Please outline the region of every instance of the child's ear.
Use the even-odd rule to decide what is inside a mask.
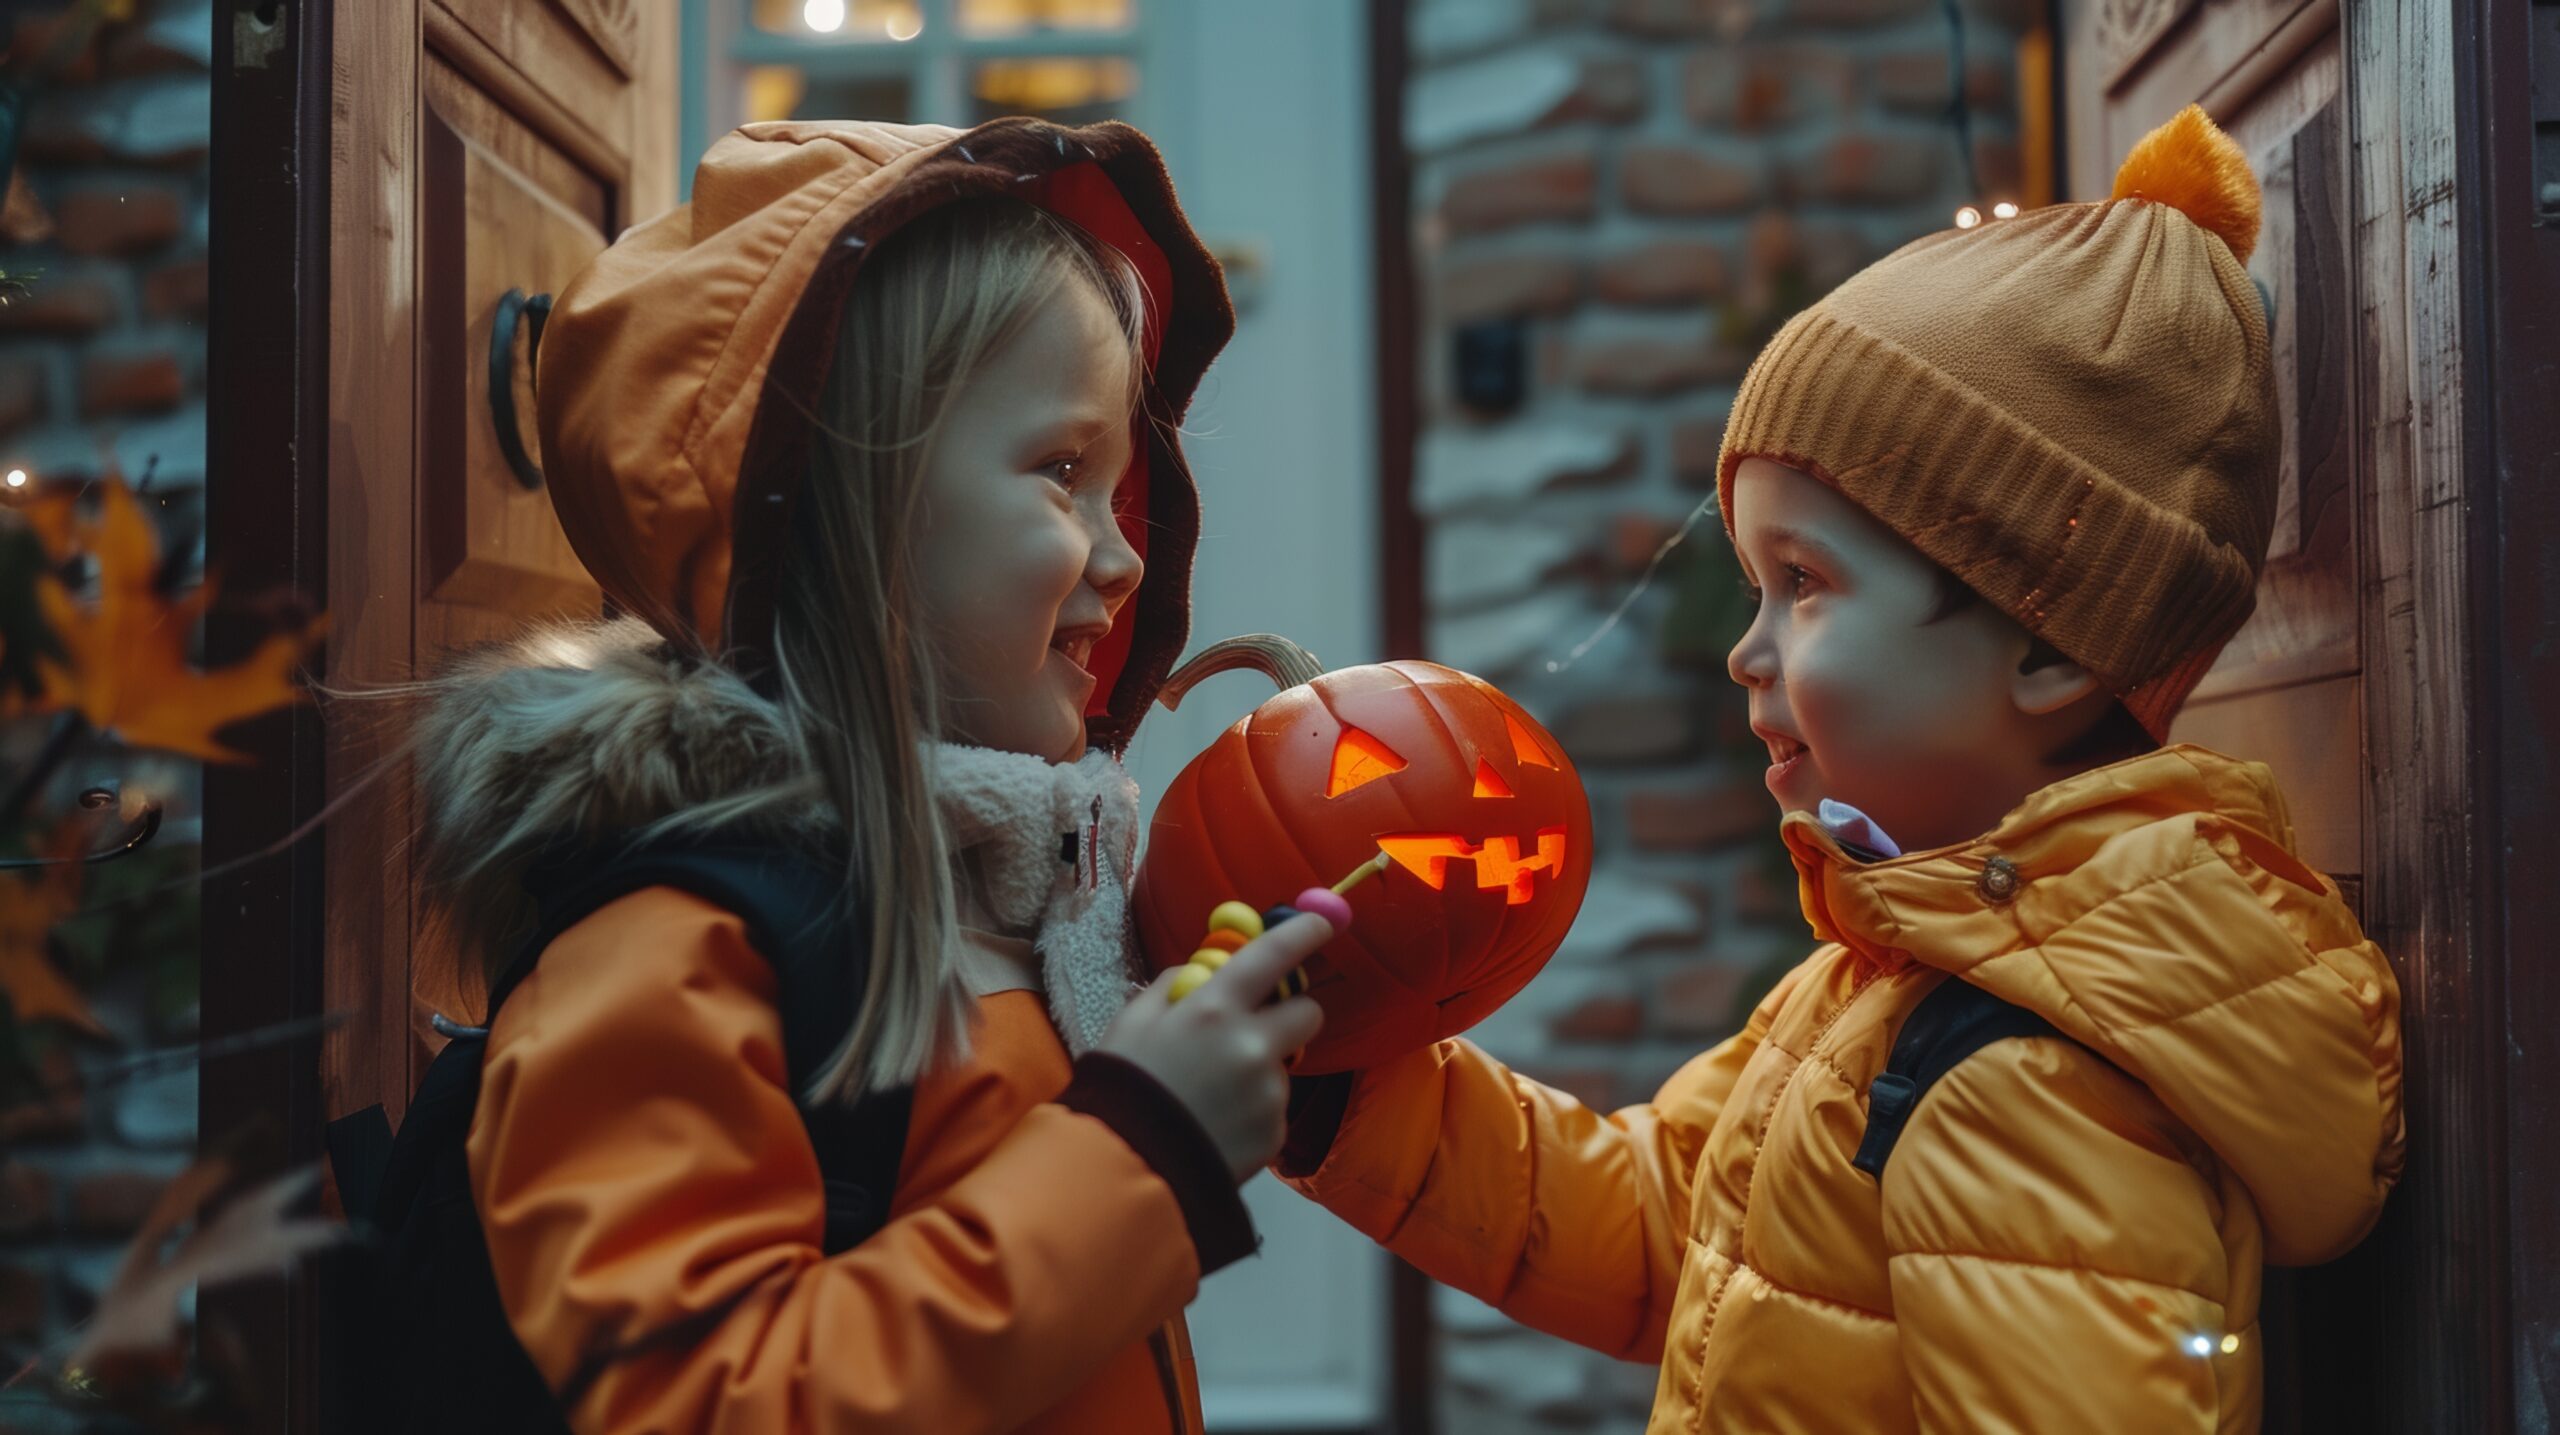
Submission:
[[[2030,716],[2044,716],[2061,711],[2106,690],[2103,681],[2086,668],[2036,643],[2011,679],[2013,702],[2019,711]]]

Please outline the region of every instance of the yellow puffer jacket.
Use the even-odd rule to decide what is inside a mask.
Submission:
[[[1975,843],[1857,864],[1809,817],[1784,823],[1820,949],[1761,1003],[1742,1033],[1686,1065],[1650,1103],[1603,1115],[1510,1073],[1469,1043],[1450,1041],[1359,1076],[1328,1147],[1293,1132],[1297,1187],[1424,1270],[1529,1324],[1661,1370],[1651,1432],[2256,1431],[2261,1401],[2257,1321],[2262,1262],[2315,1263],[2343,1253],[2372,1225],[2403,1158],[2396,981],[2331,884],[2295,857],[2283,803],[2265,767],[2178,746],[2045,788]],[[1937,983],[1961,977],[2043,1015],[2069,1037],[2004,1041],[1985,1048],[1930,1089],[1879,1182],[1854,1168],[1870,1086],[1913,1006]]]

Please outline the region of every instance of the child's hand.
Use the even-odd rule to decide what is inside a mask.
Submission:
[[[1312,1039],[1322,1024],[1322,1009],[1309,997],[1295,996],[1264,1006],[1281,982],[1334,936],[1334,929],[1321,915],[1305,914],[1287,920],[1247,944],[1178,1005],[1169,998],[1179,967],[1164,972],[1119,1014],[1098,1047],[1140,1067],[1174,1094],[1209,1133],[1239,1184],[1275,1156],[1284,1138],[1288,1083],[1283,1063]]]

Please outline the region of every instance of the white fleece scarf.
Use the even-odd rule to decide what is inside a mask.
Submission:
[[[953,853],[971,858],[987,913],[1007,930],[1032,929],[1053,1022],[1072,1054],[1091,1049],[1136,988],[1127,939],[1128,899],[1138,835],[1138,789],[1116,757],[1093,750],[1073,764],[1054,764],[1034,756],[954,744],[933,744],[926,753],[930,776]]]

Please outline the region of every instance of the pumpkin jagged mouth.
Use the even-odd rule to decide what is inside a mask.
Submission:
[[[1475,871],[1475,886],[1480,889],[1507,889],[1506,904],[1519,906],[1532,900],[1537,874],[1559,875],[1566,857],[1566,831],[1562,826],[1539,830],[1533,838],[1493,835],[1479,844],[1454,833],[1408,833],[1380,835],[1376,843],[1393,861],[1436,891],[1445,888],[1448,864],[1454,860],[1470,861]]]

